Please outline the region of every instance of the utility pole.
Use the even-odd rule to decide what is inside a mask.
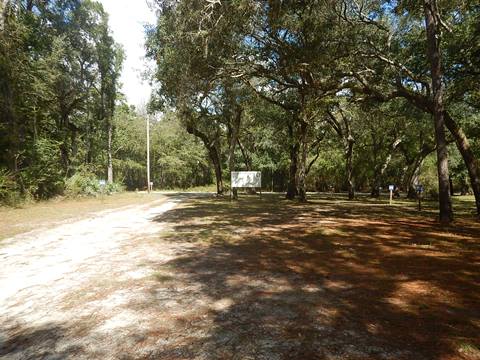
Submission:
[[[150,117],[148,113],[146,117],[147,135],[147,190],[149,194],[151,190],[150,173],[150,133],[149,129],[150,125],[150,120],[149,122]]]

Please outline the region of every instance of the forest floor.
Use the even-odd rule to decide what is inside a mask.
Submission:
[[[413,203],[401,201],[390,207],[384,201],[362,199],[350,202],[336,195],[312,196],[308,204],[285,201],[281,195],[243,196],[236,203],[207,194],[167,194],[153,202],[103,212],[6,239],[0,245],[0,358],[11,359],[410,359],[480,359],[480,224],[456,201],[464,214],[452,226],[440,228],[434,221],[431,209],[418,214]]]

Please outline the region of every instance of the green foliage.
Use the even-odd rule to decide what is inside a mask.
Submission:
[[[97,176],[87,168],[82,167],[72,176],[65,181],[65,195],[71,197],[92,196],[107,195],[124,191],[124,186],[119,183],[108,183],[102,186]]]
[[[65,188],[64,179],[72,176],[78,167],[87,164],[105,172],[107,165],[107,153],[110,149],[109,135],[118,89],[118,79],[123,58],[122,51],[110,35],[107,16],[100,3],[93,1],[34,1],[27,5],[16,1],[6,2],[0,15],[0,166],[8,169],[13,173],[17,191],[22,197],[46,198],[61,194]]]
[[[12,174],[8,170],[4,169],[0,169],[0,205],[17,206],[22,203],[22,198],[20,193],[18,190],[17,185]]]
[[[167,113],[161,120],[153,124],[152,129],[152,159],[154,159],[152,166],[153,174],[157,187],[166,189],[171,188],[188,188],[206,185],[212,182],[210,166],[204,147],[195,137],[187,133],[182,127],[175,115],[171,113]]]
[[[150,121],[151,178],[156,188],[190,188],[228,181],[231,170],[261,170],[264,187],[284,191],[291,182],[295,190],[352,190],[371,191],[394,183],[407,193],[415,182],[423,182],[431,196],[436,196],[437,184],[434,129],[432,125],[432,76],[428,58],[422,9],[411,1],[397,2],[372,0],[331,2],[305,1],[300,5],[294,2],[241,0],[231,1],[178,0],[157,2],[159,18],[155,26],[147,29],[147,56],[157,63],[151,72],[156,89],[148,110],[162,112],[162,116]],[[107,16],[98,2],[77,0],[44,2],[33,0],[31,8],[12,1],[3,13],[0,40],[0,167],[9,170],[3,175],[3,199],[8,193],[45,199],[64,192],[72,196],[118,191],[116,183],[99,190],[98,178],[107,178],[113,165],[114,178],[128,189],[146,189],[146,109],[136,109],[121,103],[119,76],[124,53],[110,34]],[[460,144],[458,132],[451,131],[450,174],[455,189],[467,192],[472,169],[480,155],[479,30],[480,9],[475,2],[439,1],[439,15],[453,31],[444,31],[439,38],[445,86],[445,110],[463,130],[469,140],[470,158],[454,150],[453,141]]]
[[[108,183],[106,184],[104,189],[101,189],[100,193],[107,194],[121,193],[121,192],[125,191],[125,186],[122,184],[118,182],[111,182],[113,183]]]
[[[167,112],[157,119],[150,121],[150,141],[151,179],[154,183],[154,187],[162,189],[185,188],[208,185],[212,183],[212,171],[203,145],[193,136],[186,132],[175,113]],[[128,190],[142,189],[146,187],[146,116],[133,109],[126,106],[119,106],[116,111],[114,122],[116,133],[113,145],[114,157],[114,167],[117,178],[122,179]]]
[[[66,180],[65,195],[70,197],[85,196],[95,196],[100,193],[101,187],[98,179],[95,174],[86,169],[80,169],[78,172]]]
[[[24,179],[25,187],[30,194],[36,198],[48,198],[58,194],[62,193],[64,186],[64,178],[60,161],[60,147],[61,143],[57,141],[45,138],[39,140],[34,144],[31,152],[27,158],[30,164],[22,173]]]

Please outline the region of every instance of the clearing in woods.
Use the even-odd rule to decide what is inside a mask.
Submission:
[[[473,218],[463,217],[452,226],[439,229],[430,212],[418,217],[413,203],[401,202],[391,207],[377,201],[362,200],[350,202],[335,196],[314,196],[307,205],[285,201],[281,195],[243,196],[235,203],[206,194],[169,194],[153,202],[101,213],[7,239],[0,246],[0,358],[11,359],[63,358],[181,359],[478,359],[480,324],[480,225]]]

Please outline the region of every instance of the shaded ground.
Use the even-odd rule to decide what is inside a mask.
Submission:
[[[190,195],[171,197],[184,202],[166,212],[153,208],[139,215],[141,224],[118,239],[81,263],[76,270],[56,280],[61,285],[48,289],[47,284],[37,285],[36,289],[22,288],[0,305],[2,331],[0,335],[0,358],[75,358],[170,359],[480,359],[480,225],[473,220],[458,220],[454,226],[441,229],[428,217],[419,217],[413,208],[404,204],[391,207],[373,202],[347,202],[335,197],[316,199],[305,205],[288,202],[275,195],[241,197],[240,202]],[[127,219],[123,225],[132,229]]]

